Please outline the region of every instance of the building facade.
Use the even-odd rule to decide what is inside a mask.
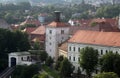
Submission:
[[[85,31],[79,30],[81,31],[76,32],[74,36],[68,41],[68,54],[67,56],[68,58],[75,67],[75,69],[76,71],[78,67],[80,67],[79,61],[80,57],[80,50],[83,48],[87,47],[91,47],[97,50],[98,50],[100,56],[101,56],[109,52],[109,51],[113,51],[111,52],[118,54],[116,53],[120,54],[120,43],[119,45],[120,41],[120,36],[119,38],[120,33],[118,32],[106,32],[90,31]]]
[[[69,25],[65,23],[61,22],[60,21],[60,12],[55,11],[57,12],[55,12],[56,16],[56,17],[55,21],[54,21],[48,25],[46,27],[46,42],[45,40],[46,44],[46,51],[50,56],[56,60],[59,54],[58,50],[58,46],[69,38]]]

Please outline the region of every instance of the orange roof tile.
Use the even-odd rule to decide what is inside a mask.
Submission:
[[[42,35],[40,34],[44,35],[45,33],[45,26],[39,26],[36,30],[31,33],[32,34],[39,34]]]
[[[66,27],[71,26],[69,24],[61,22],[57,22],[53,21],[52,23],[48,24],[48,27]]]
[[[63,50],[67,52],[67,42],[64,43],[59,46],[59,49]]]
[[[44,42],[45,41],[45,37],[43,36],[39,37],[35,37],[32,41],[34,42],[38,41],[39,42]]]
[[[93,44],[97,45],[112,46],[120,46],[120,32],[105,32],[91,31],[85,31],[79,30],[79,31],[74,34],[76,35],[72,35],[74,36],[70,38],[72,39],[69,39],[69,42],[81,43],[86,44]]]
[[[35,27],[28,27],[24,29],[24,33],[25,32],[29,34],[35,30],[37,28]]]

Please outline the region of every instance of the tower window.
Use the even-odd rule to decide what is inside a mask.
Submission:
[[[78,49],[78,52],[80,52],[80,46]]]
[[[107,49],[106,52],[107,53],[108,53]]]
[[[75,57],[73,57],[73,61],[75,61]]]
[[[103,50],[101,50],[101,55],[103,55]]]
[[[71,60],[71,56],[69,56],[69,60]]]
[[[49,30],[49,33],[52,34],[52,30]]]
[[[69,51],[71,51],[71,47],[69,47]]]
[[[74,52],[75,51],[75,47],[73,47]]]
[[[61,30],[61,34],[64,34],[64,30]]]

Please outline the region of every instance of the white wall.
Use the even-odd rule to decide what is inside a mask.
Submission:
[[[18,56],[16,55],[17,56],[13,55],[9,55],[9,60],[8,61],[9,65],[7,66],[11,67],[11,60],[12,56],[14,58],[16,58],[16,65],[30,65],[36,63],[31,60],[27,60],[27,57],[29,56],[30,58],[30,55],[25,55]],[[22,60],[23,57],[24,60]]]
[[[57,58],[59,54],[58,51],[58,45],[63,42],[67,40],[69,37],[69,27],[47,27],[46,30],[46,42],[45,40],[46,44],[46,52],[53,58]],[[62,33],[61,35],[61,31],[64,31],[63,35]],[[50,31],[51,29],[52,33],[50,35]]]
[[[120,47],[116,47],[104,46],[92,45],[88,44],[84,44],[72,43],[68,43],[68,60],[70,56],[71,58],[71,60],[70,60],[73,65],[74,65],[76,70],[77,70],[77,69],[79,65],[78,58],[79,60],[80,54],[78,50],[79,47],[81,49],[88,46],[89,47],[93,47],[93,48],[98,50],[100,57],[101,55],[101,49],[102,51],[103,49],[103,54],[102,55],[105,54],[106,54],[106,50],[109,51],[113,51],[113,53],[114,53],[118,52],[120,55]],[[71,47],[71,51],[70,52],[69,47]],[[73,59],[75,56],[75,62]],[[75,46],[75,51],[73,50],[74,48]]]

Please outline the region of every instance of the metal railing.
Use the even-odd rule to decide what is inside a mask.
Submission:
[[[15,65],[14,67],[8,67],[0,74],[0,78],[6,78],[10,76],[15,69]]]

